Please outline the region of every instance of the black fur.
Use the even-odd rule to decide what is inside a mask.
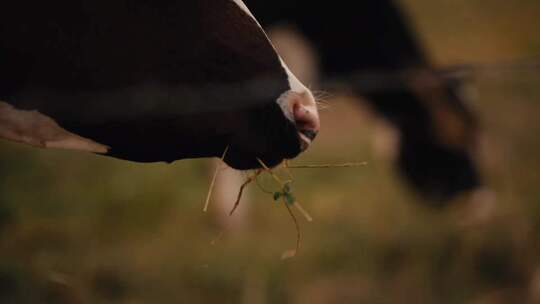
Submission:
[[[21,0],[0,3],[0,99],[22,109],[36,109],[56,120],[63,128],[111,147],[110,156],[141,162],[172,161],[185,158],[221,156],[226,147],[231,146],[226,160],[232,167],[243,169],[260,167],[255,158],[260,158],[274,166],[285,158],[294,157],[300,152],[299,138],[293,124],[286,119],[276,102],[279,96],[289,89],[287,76],[275,52],[259,26],[231,0],[164,1],[134,0],[77,0],[39,1]],[[260,83],[265,83],[264,90],[260,89]]]

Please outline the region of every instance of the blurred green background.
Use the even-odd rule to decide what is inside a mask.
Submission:
[[[211,212],[203,214],[202,209],[210,181],[212,166],[208,160],[187,160],[171,164],[137,164],[83,153],[38,149],[0,141],[0,303],[383,303],[540,303],[540,74],[537,70],[501,73],[482,73],[471,82],[472,108],[478,113],[482,129],[480,144],[476,153],[487,186],[480,193],[460,197],[447,208],[432,208],[407,187],[396,174],[390,161],[379,153],[381,124],[349,97],[339,97],[330,101],[331,107],[322,113],[323,131],[313,147],[294,163],[337,163],[368,160],[369,166],[359,168],[312,170],[295,170],[295,194],[315,219],[311,224],[300,218],[303,237],[302,247],[297,258],[281,261],[283,251],[294,248],[296,237],[294,226],[284,206],[274,203],[270,196],[253,187],[240,208],[234,229],[222,224],[226,211],[215,204],[210,205]],[[536,0],[402,0],[402,4],[435,62],[440,65],[503,62],[540,55],[540,2]],[[270,188],[272,181],[264,176],[262,183]]]

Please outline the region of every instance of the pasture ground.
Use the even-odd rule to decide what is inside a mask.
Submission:
[[[295,193],[316,220],[312,223],[301,222],[304,240],[299,258],[281,262],[281,252],[294,247],[295,229],[284,207],[274,203],[271,197],[253,188],[251,201],[241,206],[250,210],[241,227],[227,232],[215,245],[210,244],[223,229],[217,223],[217,211],[207,214],[201,212],[209,182],[209,160],[180,161],[174,164],[140,165],[82,153],[39,150],[5,142],[0,142],[0,303],[438,303],[540,303],[540,76],[538,72],[480,74],[470,85],[475,96],[472,106],[478,112],[484,132],[478,154],[488,190],[474,203],[467,197],[458,198],[451,208],[434,208],[410,191],[392,169],[392,165],[373,148],[379,124],[351,98],[337,97],[322,115],[323,130],[314,147],[294,163],[337,163],[368,160],[369,166],[358,168],[296,171]],[[435,61],[441,65],[501,62],[540,55],[540,3],[536,0],[438,0],[402,0],[404,5]]]

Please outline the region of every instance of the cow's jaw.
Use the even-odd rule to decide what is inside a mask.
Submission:
[[[285,117],[295,125],[298,132],[298,136],[300,141],[301,150],[304,151],[308,148],[319,131],[320,123],[316,101],[312,93],[292,72],[276,51],[278,57],[283,68],[287,74],[290,90],[282,94],[277,100],[277,102],[281,108]],[[247,14],[262,28],[259,23],[242,0],[232,0]],[[271,43],[270,39],[267,40]]]

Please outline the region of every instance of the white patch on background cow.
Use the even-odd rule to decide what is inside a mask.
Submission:
[[[20,110],[5,102],[0,101],[0,138],[27,144],[42,148],[53,148],[77,150],[98,153],[108,153],[109,147],[86,138],[81,137],[66,130],[60,126],[51,118],[36,111]]]

